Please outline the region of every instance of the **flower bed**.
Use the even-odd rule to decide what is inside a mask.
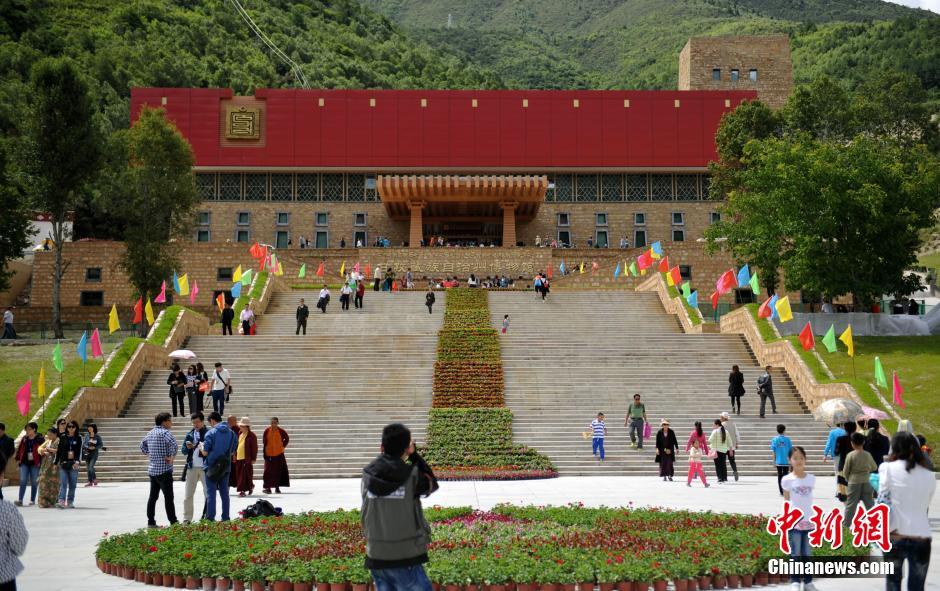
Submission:
[[[586,585],[632,582],[644,584],[670,580],[681,582],[704,578],[723,589],[725,577],[746,580],[766,571],[768,559],[780,556],[776,541],[763,530],[767,519],[760,516],[623,508],[545,507],[500,505],[489,512],[475,512],[468,508],[430,508],[424,511],[434,530],[426,567],[430,580],[439,585],[499,585],[511,582],[521,585],[580,583]],[[363,565],[364,547],[357,511],[340,511],[177,526],[162,530],[145,530],[102,539],[95,555],[102,570],[148,582],[164,581],[166,575],[197,580],[202,577],[230,578],[238,582],[365,584],[371,579]],[[816,555],[862,555],[868,551],[847,545],[837,550],[826,547],[813,550]]]
[[[496,330],[489,328],[481,328],[450,330],[445,323],[445,328],[440,331],[436,358],[440,361],[464,361],[473,360],[500,363],[500,348]]]
[[[504,378],[501,364],[488,362],[452,361],[439,361],[435,363],[432,406],[445,408],[454,407],[504,407]]]

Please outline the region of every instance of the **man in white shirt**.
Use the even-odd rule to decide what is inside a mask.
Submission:
[[[321,312],[325,314],[327,306],[329,302],[330,297],[330,293],[328,287],[324,284],[321,290],[320,290],[317,304],[317,308],[321,309]]]
[[[15,339],[17,335],[14,329],[14,316],[12,307],[8,307],[3,314],[3,325],[4,325],[2,337],[4,339]]]
[[[213,405],[213,410],[220,414],[224,414],[224,405],[227,397],[231,390],[231,380],[229,372],[224,368],[220,362],[215,362],[215,370],[211,378],[211,394]]]
[[[731,443],[728,454],[728,461],[731,465],[735,481],[739,481],[739,475],[736,464],[736,460],[734,456],[735,451],[740,445],[739,431],[735,423],[731,420],[728,412],[721,412],[720,419],[724,426],[731,436]]]

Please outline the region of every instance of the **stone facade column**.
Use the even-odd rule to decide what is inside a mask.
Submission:
[[[419,248],[423,237],[423,209],[427,203],[423,201],[409,201],[408,206],[410,210],[410,220],[409,243],[409,247]]]
[[[501,202],[500,205],[503,210],[503,236],[502,247],[516,247],[516,235],[515,212],[518,202]]]

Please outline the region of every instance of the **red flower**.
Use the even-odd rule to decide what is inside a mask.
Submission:
[[[149,551],[152,552],[156,552],[158,550],[156,546],[150,546]]]
[[[711,567],[711,571],[714,575],[718,575],[720,573],[720,569],[718,567],[714,566]]]
[[[472,553],[469,557],[469,558],[471,561],[476,560],[476,556],[473,554]]]
[[[192,553],[186,552],[188,553],[184,553],[184,555],[183,555],[185,559],[190,559],[193,557]]]
[[[564,564],[565,561],[562,559],[556,559],[556,563],[560,565]]]

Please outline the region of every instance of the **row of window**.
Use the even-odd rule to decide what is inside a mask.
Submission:
[[[609,244],[608,213],[595,213],[595,228],[593,237],[589,237],[591,241],[589,244],[585,238],[583,244],[602,248],[610,246],[625,246],[621,243]],[[556,216],[556,240],[563,245],[581,246],[581,244],[574,242],[574,237],[569,229],[571,225],[571,213],[559,212]],[[645,213],[635,211],[633,235],[630,246],[640,248],[648,245]],[[685,240],[685,221],[684,212],[672,212],[671,217],[672,224],[671,235],[671,240],[675,242],[681,242]],[[710,223],[714,224],[720,220],[720,212],[710,212]],[[621,240],[627,239],[626,235],[622,236]]]
[[[310,237],[310,247],[326,248],[328,244],[328,233],[326,229],[329,225],[330,214],[326,212],[315,212],[314,217],[314,224],[318,229],[322,226],[323,230],[315,230]],[[252,241],[251,227],[252,211],[238,211],[235,215],[235,228],[234,241],[246,243]],[[197,217],[196,242],[211,242],[211,211],[200,211]],[[367,214],[363,212],[353,213],[353,240],[349,246],[357,244],[356,240],[361,239],[363,245],[367,244],[365,230],[356,230],[355,228],[365,228],[367,224]],[[275,230],[274,245],[278,248],[286,248],[292,244],[289,230]],[[275,212],[275,225],[279,227],[286,227],[290,225],[290,212]]]
[[[566,212],[561,212],[556,214],[556,225],[560,227],[571,226],[571,214]],[[608,226],[608,213],[595,213],[595,226]],[[671,217],[672,221],[672,225],[684,225],[685,221],[684,212],[672,212]],[[634,225],[640,226],[646,224],[646,214],[641,212],[634,212]],[[710,212],[710,223],[714,224],[720,220],[720,212]]]
[[[722,72],[721,68],[712,68],[712,81],[722,81]],[[736,82],[740,80],[740,69],[730,69],[730,82]],[[748,80],[755,83],[758,81],[758,69],[750,69],[748,73]]]
[[[579,247],[583,246],[601,248],[615,248],[621,245],[614,236],[615,242],[611,242],[610,231],[602,227],[596,227],[592,235],[575,237],[569,229],[557,228],[555,237],[559,245],[566,247]],[[621,246],[639,248],[648,247],[650,243],[646,228],[634,228],[632,235],[632,242]],[[685,242],[685,230],[681,228],[673,228],[671,234],[671,240],[675,242]],[[619,239],[631,239],[626,235],[621,235]]]
[[[377,202],[375,175],[319,173],[197,173],[196,179],[199,195],[205,201],[313,201],[336,202]],[[691,174],[642,174],[565,174],[549,175],[549,186],[545,201],[554,202],[683,201],[698,201],[708,197],[709,175]]]

